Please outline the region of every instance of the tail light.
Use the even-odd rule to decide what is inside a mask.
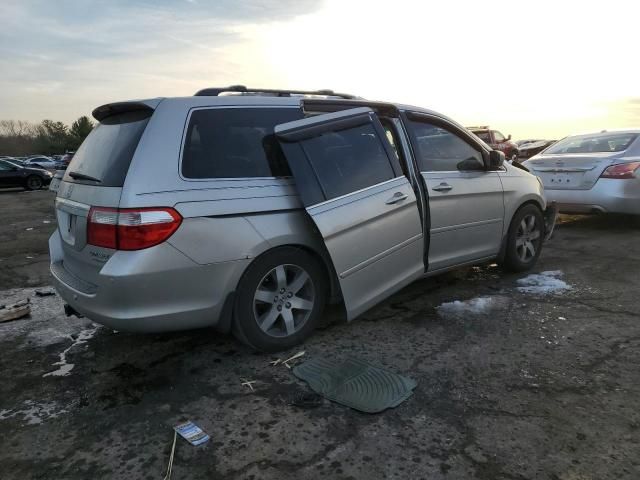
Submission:
[[[624,179],[629,179],[634,178],[635,171],[640,167],[640,162],[628,162],[630,163],[618,164],[609,166],[601,175],[601,178]]]
[[[183,220],[180,214],[172,208],[158,207],[131,209],[121,209],[97,207],[92,207],[89,213],[87,227],[87,243],[96,246],[120,250],[138,250],[148,248],[159,244],[167,240],[178,228]]]

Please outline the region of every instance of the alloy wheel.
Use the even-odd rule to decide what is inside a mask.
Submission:
[[[268,272],[259,283],[254,294],[253,307],[254,317],[260,329],[268,335],[275,337],[286,337],[294,334],[300,330],[311,316],[316,300],[316,291],[310,275],[300,266],[289,264],[279,265]]]
[[[521,221],[516,235],[516,252],[520,260],[525,263],[531,261],[536,255],[537,248],[541,234],[541,230],[535,215],[531,214],[527,214]]]

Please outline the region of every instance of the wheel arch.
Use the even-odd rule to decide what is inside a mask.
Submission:
[[[512,222],[514,218],[518,213],[521,209],[528,205],[533,205],[539,208],[544,215],[544,206],[540,200],[540,199],[533,196],[526,198],[520,203],[518,205],[509,216],[509,221],[505,223],[503,231],[502,240],[500,251],[498,257],[497,256],[498,263],[502,263],[504,260],[506,252],[506,247],[508,236],[509,230]]]

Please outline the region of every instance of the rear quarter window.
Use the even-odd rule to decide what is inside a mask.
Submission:
[[[101,186],[118,187],[123,186],[131,161],[143,133],[153,112],[149,110],[139,110],[112,115],[102,120],[86,138],[71,160],[64,177],[64,182],[85,183]],[[99,181],[91,181],[80,178],[73,178],[70,174],[92,178]]]
[[[304,118],[300,108],[285,108],[211,108],[194,110],[191,114],[184,142],[181,167],[183,177],[190,179],[235,178],[258,177],[281,177],[290,175],[290,170],[279,145],[274,136],[274,129],[276,125]]]

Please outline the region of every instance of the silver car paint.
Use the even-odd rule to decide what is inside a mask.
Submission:
[[[634,179],[618,179],[600,178],[605,169],[612,165],[640,161],[640,135],[625,151],[609,153],[553,154],[542,152],[523,163],[528,168],[542,180],[548,200],[557,202],[561,212],[570,213],[590,213],[594,212],[640,214],[640,175],[637,171]],[[632,132],[640,134],[640,130],[625,130],[625,132]],[[617,131],[606,131],[605,136]]]
[[[292,179],[261,178],[192,180],[181,177],[179,165],[183,136],[190,112],[195,108],[248,107],[300,108],[299,98],[223,96],[145,100],[155,110],[136,149],[123,188],[105,188],[62,182],[59,189],[57,211],[61,226],[50,238],[52,270],[57,288],[63,299],[79,312],[96,321],[120,330],[156,331],[174,330],[218,324],[224,303],[253,259],[272,248],[283,245],[299,245],[323,258],[330,275],[334,269],[342,280],[343,296],[353,299],[347,307],[349,318],[353,318],[424,273],[422,237],[415,196],[408,180],[402,177],[380,185],[310,208],[308,214],[303,210]],[[504,172],[485,174],[491,184],[488,192],[476,191],[476,195],[490,199],[496,196],[497,180],[505,185],[504,206],[485,201],[477,211],[480,221],[470,212],[456,213],[458,225],[470,223],[467,235],[480,235],[463,244],[458,239],[459,257],[449,251],[446,265],[452,266],[497,255],[511,216],[522,203],[533,199],[544,209],[544,197],[536,178],[505,164]],[[182,225],[167,242],[144,250],[130,252],[110,250],[85,244],[86,218],[90,206],[122,207],[173,206],[185,217]],[[385,200],[398,190],[406,194],[408,202],[390,209],[394,215],[384,215]],[[473,194],[465,178],[459,178],[462,202]],[[74,229],[69,230],[69,212],[74,212]],[[394,217],[396,223],[386,223],[386,217]],[[370,214],[363,223],[363,211]],[[415,110],[432,113],[428,110],[411,107]],[[457,210],[470,210],[468,204]],[[439,215],[433,204],[432,215]]]

